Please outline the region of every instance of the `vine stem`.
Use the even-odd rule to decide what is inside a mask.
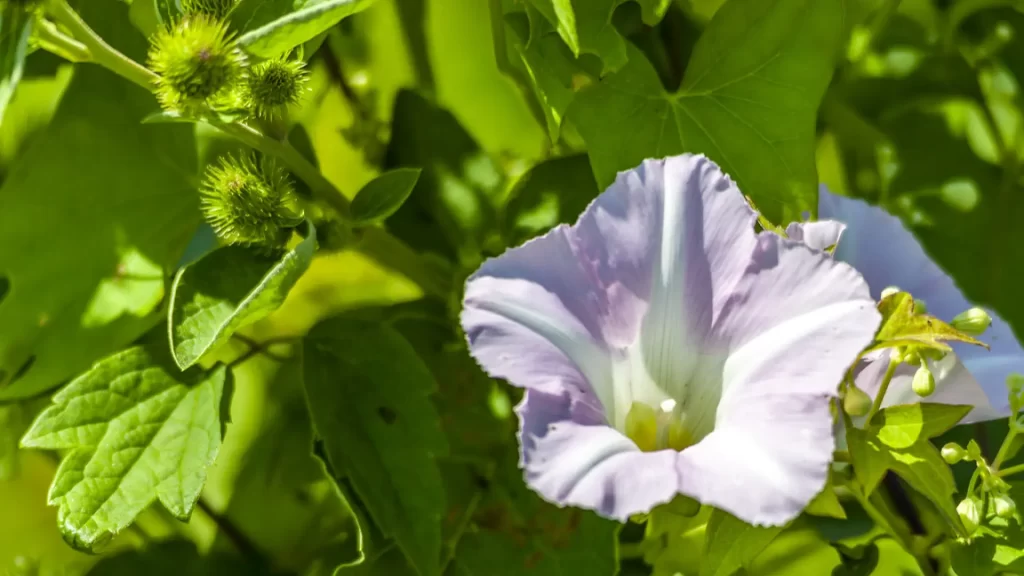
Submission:
[[[896,369],[901,362],[892,357],[879,389],[874,400],[871,408],[866,417],[865,422],[870,422],[874,415],[878,413]]]
[[[59,54],[73,62],[89,62],[93,60],[91,52],[81,43],[69,37],[59,30],[54,23],[44,19],[40,19],[35,28],[36,38],[45,50]]]
[[[344,221],[350,220],[350,202],[321,172],[288,142],[275,139],[244,123],[219,121],[209,118],[209,123],[229,135],[264,154],[278,158],[299,178],[308,184],[315,198],[329,207]],[[88,60],[114,72],[153,93],[160,76],[112,47],[97,34],[65,0],[48,0],[47,9],[50,15],[69,30],[73,38],[68,38],[62,34],[57,38],[77,55],[84,55],[82,48],[89,54]],[[426,294],[443,298],[448,296],[449,282],[447,278],[442,279],[420,255],[402,242],[382,229],[367,228],[363,241],[353,247],[376,261],[404,275],[419,286]]]
[[[47,5],[48,11],[56,20],[67,28],[76,40],[85,46],[90,52],[92,61],[110,70],[144,88],[152,92],[159,77],[155,73],[126,56],[112,47],[90,28],[76,11],[64,0],[51,0]]]

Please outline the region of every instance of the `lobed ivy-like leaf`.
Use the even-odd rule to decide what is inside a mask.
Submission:
[[[53,481],[48,498],[51,505],[58,506],[58,526],[67,541],[78,549],[91,550],[128,526],[151,503],[157,499],[177,518],[187,521],[205,481],[207,470],[218,454],[222,437],[221,406],[225,386],[230,386],[230,374],[223,365],[206,372],[196,369],[180,373],[162,345],[154,344],[134,347],[101,360],[54,396],[52,405],[41,413],[21,440],[22,447],[67,451]]]
[[[176,275],[172,286],[168,322],[171,345],[175,362],[183,370],[195,364],[202,356],[225,342],[238,330],[267,316],[283,303],[288,293],[311,264],[316,248],[316,233],[311,223],[307,223],[306,237],[292,249],[277,256],[263,255],[247,247],[228,246],[217,249],[196,262],[182,268]]]
[[[608,187],[618,171],[632,168],[646,158],[657,158],[684,152],[703,153],[718,163],[761,208],[772,222],[800,221],[802,212],[816,213],[818,181],[815,164],[817,108],[828,86],[843,38],[845,5],[844,0],[730,0],[714,16],[695,47],[679,91],[665,90],[653,66],[638,49],[627,45],[628,63],[620,70],[577,94],[566,115],[586,142],[599,186]]]
[[[318,324],[305,339],[303,350],[306,394],[316,434],[322,441],[327,458],[335,473],[350,482],[355,492],[384,536],[392,538],[421,576],[440,575],[441,518],[445,510],[444,490],[436,458],[447,451],[447,444],[440,427],[436,410],[427,396],[436,390],[434,378],[410,344],[395,330],[383,324],[338,317]]]
[[[368,8],[375,0],[242,0],[231,13],[231,19],[239,33],[238,42],[249,53],[262,58],[272,58],[285,54],[293,48],[310,40],[331,28],[344,18]]]

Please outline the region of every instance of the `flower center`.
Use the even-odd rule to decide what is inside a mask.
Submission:
[[[716,356],[704,354],[694,350],[678,350],[675,355],[662,353],[653,354],[639,342],[627,351],[625,356],[615,363],[612,386],[615,398],[608,416],[610,423],[632,440],[644,451],[656,451],[666,449],[681,451],[699,441],[714,428],[718,404],[721,397],[721,364]],[[673,360],[683,356],[690,358],[684,365]]]

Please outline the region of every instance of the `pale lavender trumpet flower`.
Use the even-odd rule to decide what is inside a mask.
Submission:
[[[754,229],[755,215],[733,182],[704,156],[685,155],[649,161],[620,174],[572,226],[562,226],[488,261],[467,281],[462,320],[472,354],[489,374],[527,390],[517,410],[520,420],[521,465],[529,486],[550,502],[589,509],[621,521],[684,494],[756,525],[781,525],[796,517],[824,486],[834,447],[830,402],[846,369],[872,340],[880,319],[863,278],[851,267],[797,241]]]
[[[810,226],[818,229],[814,247],[821,249],[826,245],[836,245],[835,258],[850,264],[863,274],[874,298],[879,299],[883,290],[893,286],[909,293],[926,304],[928,314],[948,322],[972,306],[949,275],[933,262],[913,235],[898,218],[879,208],[859,200],[832,194],[822,185],[819,192],[819,218],[840,221],[791,224],[790,230],[803,230]],[[952,343],[954,352],[937,361],[928,361],[936,382],[936,391],[924,400],[928,402],[976,406],[964,421],[971,422],[1003,417],[1009,413],[1006,377],[1013,372],[1024,372],[1024,352],[1008,323],[992,310],[986,309],[993,322],[980,339],[990,345],[991,349],[959,343]],[[891,349],[871,354],[857,369],[855,380],[857,386],[873,397],[877,394],[891,355]],[[906,364],[898,367],[883,400],[883,407],[923,401],[911,390],[911,382],[918,367]]]

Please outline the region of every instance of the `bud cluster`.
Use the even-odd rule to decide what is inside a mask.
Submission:
[[[284,119],[289,106],[299,103],[309,79],[304,62],[283,57],[255,63],[239,48],[225,18],[235,6],[237,0],[186,0],[182,3],[185,15],[173,24],[162,29],[152,37],[148,60],[149,65],[158,76],[157,95],[163,109],[191,116],[202,116],[209,111],[237,113],[253,118],[268,119]]]

